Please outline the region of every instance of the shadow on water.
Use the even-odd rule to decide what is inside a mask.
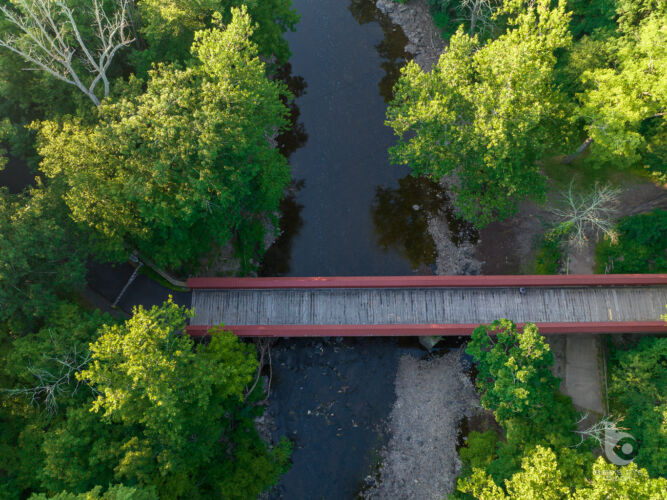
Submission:
[[[281,202],[279,208],[281,215],[279,224],[280,234],[276,240],[269,248],[263,257],[262,264],[258,272],[258,276],[264,276],[268,277],[277,276],[284,276],[289,273],[293,239],[304,224],[300,214],[303,206],[296,201],[296,194],[304,186],[304,180],[295,182],[292,182],[285,196]]]
[[[275,77],[286,84],[293,97],[290,101],[284,100],[284,104],[289,108],[289,128],[282,133],[276,138],[280,152],[288,160],[291,155],[298,149],[304,146],[308,139],[304,124],[299,121],[300,115],[300,110],[296,103],[296,99],[306,94],[307,83],[303,77],[292,74],[292,67],[289,62],[277,69]]]
[[[458,245],[465,241],[477,242],[478,233],[473,226],[456,216],[446,189],[439,184],[426,177],[415,177],[410,175],[398,180],[398,188],[377,187],[375,199],[372,208],[373,219],[379,244],[384,249],[395,248],[410,261],[414,268],[434,265],[436,257],[436,249],[435,244],[428,230],[428,219],[442,213],[447,221],[453,242]]]
[[[376,21],[381,27],[385,37],[375,47],[383,61],[380,66],[385,71],[385,75],[378,84],[380,94],[387,103],[393,99],[393,88],[399,77],[401,69],[412,56],[404,50],[409,41],[401,28],[393,23],[388,15],[380,11],[372,0],[351,0],[349,10],[360,25]]]
[[[279,236],[263,256],[262,263],[258,272],[258,276],[283,276],[289,273],[293,238],[297,235],[304,223],[300,213],[304,206],[296,201],[297,192],[305,185],[305,180],[292,180],[285,192],[284,197],[279,206],[280,217],[279,226]],[[292,67],[289,62],[277,69],[276,79],[283,81],[293,95],[293,99],[284,102],[289,109],[289,128],[279,135],[276,139],[281,154],[289,161],[290,156],[297,150],[306,144],[308,137],[304,124],[299,121],[300,111],[295,99],[306,94],[307,84],[303,77],[292,74]]]

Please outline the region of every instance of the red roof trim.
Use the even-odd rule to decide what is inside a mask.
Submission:
[[[667,285],[667,274],[597,274],[593,275],[514,275],[482,276],[384,276],[362,277],[277,277],[255,278],[189,278],[186,285],[193,289],[274,289],[297,288],[420,288],[443,287],[552,287],[607,286],[644,286]]]
[[[444,336],[463,335],[469,335],[480,324],[387,324],[385,325],[246,325],[241,326],[227,325],[223,329],[229,330],[241,337],[314,337],[347,336],[425,336],[440,335]],[[542,334],[557,334],[638,333],[667,333],[667,327],[663,321],[650,321],[646,322],[600,322],[578,323],[535,323]],[[187,327],[187,333],[193,336],[206,336],[211,327],[207,326],[194,325]]]

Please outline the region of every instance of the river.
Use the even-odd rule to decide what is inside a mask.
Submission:
[[[294,32],[286,35],[292,51],[290,84],[295,92],[296,134],[289,134],[280,142],[287,150],[294,180],[292,192],[282,207],[281,236],[267,254],[260,275],[316,276],[433,274],[434,249],[426,230],[425,208],[438,203],[437,188],[431,187],[429,200],[424,200],[420,182],[408,176],[409,168],[390,165],[387,149],[396,142],[391,130],[384,125],[386,106],[401,66],[406,62],[404,33],[376,8],[372,0],[293,0],[301,19]],[[386,421],[395,400],[394,381],[401,355],[410,354],[420,357],[426,354],[414,339],[360,339],[295,339],[279,341],[272,349],[273,377],[268,415],[274,423],[273,437],[288,436],[295,444],[292,467],[271,494],[271,498],[298,499],[353,499],[377,471],[380,448],[387,442]]]
[[[261,274],[300,276],[329,275],[408,275],[415,272],[414,263],[406,256],[403,248],[379,243],[383,227],[378,228],[376,222],[383,220],[382,214],[376,214],[379,192],[397,190],[400,179],[408,176],[409,168],[392,166],[389,162],[387,150],[395,141],[392,131],[384,125],[386,108],[385,97],[389,96],[400,67],[405,63],[404,47],[407,40],[400,29],[394,26],[375,7],[371,0],[334,1],[296,0],[294,4],[301,18],[295,32],[286,34],[293,54],[291,60],[292,73],[305,79],[306,88],[296,100],[299,118],[307,136],[306,143],[289,156],[295,187],[283,224],[286,233],[267,257]]]

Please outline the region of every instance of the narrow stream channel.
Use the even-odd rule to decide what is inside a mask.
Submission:
[[[304,145],[291,154],[290,159],[295,188],[293,197],[289,200],[283,223],[284,236],[267,256],[261,275],[319,276],[346,275],[409,275],[416,269],[401,249],[380,245],[373,209],[379,190],[397,190],[399,179],[408,175],[409,169],[390,165],[387,150],[395,141],[391,130],[384,125],[387,98],[407,55],[403,50],[407,40],[401,31],[376,9],[373,0],[294,0],[294,6],[302,18],[295,32],[286,35],[292,51],[291,72],[305,80],[305,90],[296,100],[300,122],[307,137]]]
[[[384,125],[387,100],[391,99],[391,90],[408,56],[404,50],[407,40],[403,32],[375,7],[373,0],[293,0],[301,19],[295,32],[287,35],[292,53],[289,82],[297,97],[294,110],[298,113],[296,132],[282,138],[283,151],[289,155],[294,182],[292,192],[283,205],[282,236],[268,251],[260,274],[265,276],[390,275],[431,274],[435,255],[432,241],[426,230],[425,208],[433,210],[443,196],[436,188],[426,189],[408,174],[410,170],[390,165],[387,150],[396,141],[391,130]],[[274,422],[273,437],[288,436],[294,443],[293,466],[269,496],[278,499],[352,499],[367,486],[379,467],[379,450],[387,441],[386,422],[395,399],[394,383],[400,357],[408,353],[419,358],[426,354],[415,339],[374,338],[340,339],[285,339],[272,347],[273,374],[268,420]],[[423,200],[424,192],[431,194],[431,200]]]

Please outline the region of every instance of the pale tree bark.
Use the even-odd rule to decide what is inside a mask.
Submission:
[[[565,157],[561,161],[561,163],[566,164],[572,163],[576,159],[590,146],[593,141],[592,137],[588,137],[578,148],[575,152]]]
[[[0,10],[6,19],[16,26],[22,34],[20,36],[10,35],[0,39],[0,47],[4,47],[17,54],[33,65],[30,69],[44,71],[56,78],[77,87],[97,106],[101,103],[95,92],[96,87],[101,80],[105,97],[109,95],[110,87],[107,72],[112,61],[118,50],[131,44],[134,40],[130,35],[130,14],[131,0],[116,0],[117,7],[111,15],[105,12],[99,0],[93,0],[91,8],[95,38],[91,41],[84,40],[71,9],[64,0],[15,0],[15,10],[3,5]],[[88,85],[83,84],[85,79],[80,76],[73,64],[73,59],[76,54],[93,78]]]
[[[472,36],[475,34],[475,30],[478,24],[482,26],[482,30],[486,30],[492,23],[494,8],[497,0],[461,0],[461,6],[466,12],[465,16],[470,25],[469,35]]]
[[[583,194],[576,194],[573,189],[573,182],[571,182],[568,191],[561,193],[564,208],[551,207],[550,211],[555,217],[560,227],[570,227],[569,237],[572,244],[579,247],[584,246],[588,240],[588,235],[593,234],[597,237],[600,233],[607,237],[613,242],[617,241],[618,235],[614,226],[619,200],[620,190],[611,186],[596,184],[590,192]]]

